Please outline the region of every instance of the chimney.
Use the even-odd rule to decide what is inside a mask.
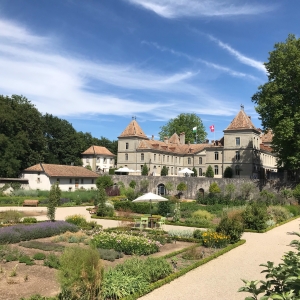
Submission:
[[[248,117],[251,121],[251,116],[249,116]]]
[[[211,144],[214,144],[214,140],[211,140]]]
[[[209,142],[208,138],[207,140],[206,138],[205,143],[208,144]]]
[[[181,145],[185,144],[185,132],[181,132],[183,133],[180,133],[180,144],[183,144]]]
[[[168,144],[168,137],[166,135],[164,138],[164,143]]]
[[[153,142],[154,138],[154,135],[152,135],[151,139]]]

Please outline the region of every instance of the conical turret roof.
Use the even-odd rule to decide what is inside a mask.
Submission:
[[[143,131],[135,119],[133,119],[121,134],[119,137],[119,138],[124,137],[138,137],[146,139],[148,139],[148,138]]]
[[[236,130],[253,129],[258,130],[254,125],[252,122],[250,117],[246,115],[246,114],[242,108],[230,124],[225,130]]]

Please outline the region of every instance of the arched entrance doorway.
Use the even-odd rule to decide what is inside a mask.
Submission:
[[[203,200],[204,196],[204,190],[205,189],[201,188],[200,187],[199,192],[200,198],[201,196]]]
[[[166,190],[165,185],[161,183],[161,185],[160,183],[157,187],[157,193],[160,195],[165,195],[166,194]]]

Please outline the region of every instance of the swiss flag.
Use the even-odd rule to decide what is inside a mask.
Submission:
[[[211,132],[214,132],[215,130],[215,129],[214,125],[212,125],[209,127]]]

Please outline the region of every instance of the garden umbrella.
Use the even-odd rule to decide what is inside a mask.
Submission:
[[[137,171],[130,169],[126,167],[121,167],[123,168],[119,168],[118,170],[115,170],[115,173],[132,173]]]
[[[187,176],[194,173],[193,171],[187,168],[185,168],[177,172],[180,174],[185,174]]]
[[[132,201],[133,202],[150,202],[150,213],[152,216],[151,212],[151,208],[152,202],[155,202],[168,201],[168,199],[156,194],[149,192],[139,197]]]

